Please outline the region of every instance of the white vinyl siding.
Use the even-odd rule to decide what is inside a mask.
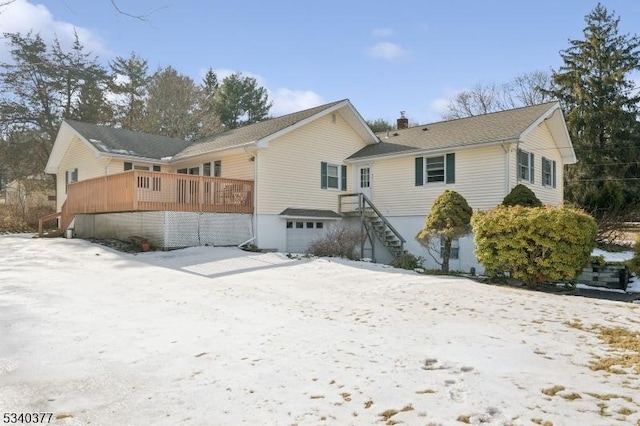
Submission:
[[[447,184],[426,184],[415,186],[415,157],[404,157],[374,160],[375,182],[372,186],[374,202],[384,215],[395,216],[408,216],[415,215],[424,217],[428,212],[435,199],[447,189],[456,191],[463,195],[474,209],[488,209],[494,207],[501,202],[505,195],[505,154],[501,146],[492,146],[463,150],[455,152],[455,183]]]
[[[95,151],[89,147],[77,137],[74,135],[58,167],[56,178],[57,194],[57,211],[60,211],[63,204],[66,198],[66,183],[67,179],[66,172],[69,170],[77,169],[77,180],[84,180],[105,175],[108,169],[108,159],[95,156]],[[123,170],[123,165],[121,161],[119,172]]]
[[[322,188],[321,169],[321,162],[342,166],[344,159],[364,147],[365,143],[340,115],[336,112],[334,124],[329,114],[271,141],[266,149],[259,150],[257,156],[258,165],[257,190],[257,214],[278,214],[288,207],[296,207],[300,208],[338,210],[338,196],[343,189],[330,191]],[[347,192],[353,192],[353,179],[347,179]],[[352,166],[348,164],[345,176],[353,176]]]
[[[209,170],[210,176],[214,176],[232,179],[254,180],[254,162],[250,159],[254,156],[244,152],[239,154],[237,153],[225,155],[220,153],[215,156],[200,157],[189,162],[182,162],[175,165],[176,170],[186,170],[187,172],[191,169],[199,168],[199,173],[206,175],[205,171]],[[215,175],[219,172],[219,176]]]
[[[518,181],[517,168],[517,154],[514,143],[510,157],[511,165],[511,185],[512,189],[517,183],[522,183],[528,186],[545,205],[558,205],[562,203],[563,199],[563,164],[560,152],[552,137],[546,122],[543,122],[529,133],[525,139],[519,143],[519,148],[534,154],[534,173],[535,175],[533,184],[525,181]],[[556,162],[555,187],[543,184],[542,175],[542,159],[544,156],[547,160]]]

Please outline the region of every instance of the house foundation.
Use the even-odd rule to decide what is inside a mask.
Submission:
[[[165,211],[148,211],[146,212],[110,213],[98,214],[76,214],[73,226],[75,236],[82,238],[112,238],[122,240],[127,240],[132,236],[142,237],[149,241],[154,248],[171,249],[205,245],[218,246],[229,246],[241,244],[253,236],[252,221],[252,215],[239,213],[208,213]]]

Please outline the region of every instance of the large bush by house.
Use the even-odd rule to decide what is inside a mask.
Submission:
[[[484,265],[487,274],[495,276],[507,272],[531,288],[541,283],[574,280],[589,261],[590,255],[594,247],[597,228],[595,220],[583,211],[569,208],[536,208],[500,206],[488,212],[476,212],[471,220],[475,238],[477,259]]]
[[[519,205],[525,207],[542,207],[542,203],[537,197],[533,191],[525,185],[521,184],[517,184],[503,200],[502,205],[507,206],[514,206]]]

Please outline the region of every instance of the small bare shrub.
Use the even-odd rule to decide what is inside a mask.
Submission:
[[[359,258],[359,254],[357,248],[363,241],[365,237],[364,233],[358,228],[341,225],[335,225],[330,228],[322,238],[312,241],[309,246],[308,253],[320,257],[343,257],[351,260],[355,260]]]
[[[423,258],[419,256],[416,256],[410,253],[405,253],[395,258],[390,262],[390,266],[403,269],[412,270],[422,267]]]

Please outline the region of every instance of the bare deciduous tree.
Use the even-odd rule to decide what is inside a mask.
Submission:
[[[550,100],[548,92],[550,85],[550,75],[542,71],[535,71],[528,73],[520,74],[510,81],[500,85],[493,83],[484,84],[480,83],[475,85],[471,90],[460,92],[449,104],[443,118],[447,120],[479,115],[502,110],[543,103]]]

